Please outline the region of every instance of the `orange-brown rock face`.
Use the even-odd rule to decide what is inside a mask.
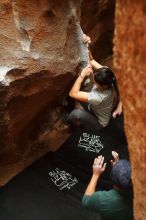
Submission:
[[[87,63],[88,58],[86,46],[82,44],[81,39],[82,31],[79,24],[81,7],[81,0],[52,0],[12,0],[1,0],[0,3],[0,94],[0,174],[0,185],[5,184],[8,180],[34,161],[50,150],[56,150],[68,136],[68,130],[62,126],[62,122],[60,119],[60,111],[63,111],[59,104],[62,104],[79,69]],[[97,57],[102,58],[108,57],[112,52],[113,21],[114,1],[89,1],[84,0],[82,7],[82,14],[81,18],[84,31],[92,37],[93,41],[93,46],[97,45],[97,49],[102,43],[102,50]],[[87,15],[89,7],[91,12]],[[109,14],[112,10],[112,16]],[[90,18],[91,14],[95,16]]]
[[[125,127],[128,140],[130,154],[132,165],[133,170],[132,175],[134,186],[134,191],[135,195],[134,199],[135,217],[136,220],[144,220],[146,217],[145,213],[146,207],[146,189],[145,185],[146,181],[146,126],[146,61],[146,30],[145,26],[146,14],[146,1],[134,1],[124,0],[122,1],[118,0],[116,7],[116,30],[115,34],[114,63],[116,70],[118,81],[122,99],[124,105],[125,121]]]
[[[1,177],[0,184],[4,183],[23,168],[52,148],[52,135],[50,144],[46,145],[38,144],[37,139],[40,132],[46,127],[52,131],[59,116],[59,112],[58,105],[63,102],[63,98],[68,92],[68,90],[76,73],[76,69],[80,63],[86,62],[87,58],[83,53],[84,47],[81,43],[81,31],[79,23],[81,1],[69,1],[65,0],[61,1],[31,0],[17,0],[13,1],[3,0],[0,3],[0,92],[0,144],[1,148],[0,153],[0,175]],[[40,140],[44,140],[41,135]],[[47,140],[49,138],[47,133]]]

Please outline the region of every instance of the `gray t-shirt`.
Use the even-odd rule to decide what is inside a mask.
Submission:
[[[113,108],[114,99],[113,96],[113,90],[112,88],[106,89],[105,90],[97,88],[95,84],[90,93],[89,94],[88,98],[89,106],[89,110],[93,112],[96,117],[97,117],[100,124],[104,127],[108,125],[111,115]]]

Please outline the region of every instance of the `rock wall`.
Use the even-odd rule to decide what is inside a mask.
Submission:
[[[54,132],[60,125],[59,117],[61,105],[77,72],[78,66],[85,62],[87,58],[83,54],[83,50],[80,37],[82,31],[79,24],[81,1],[53,0],[38,0],[2,0],[0,3],[0,93],[0,143],[1,147],[0,152],[0,186],[6,182],[13,176],[35,160],[51,149],[54,141],[54,146],[59,147],[66,136],[65,133],[61,140],[55,136],[52,141],[52,134],[60,135]],[[45,142],[45,137],[47,140],[47,145]],[[61,141],[56,144],[57,140]]]
[[[146,190],[145,186],[146,180],[146,133],[145,131],[146,127],[146,72],[146,30],[145,26],[146,14],[146,1],[117,0],[116,7],[116,26],[114,44],[115,44],[114,51],[114,64],[122,100],[124,105],[125,121],[125,127],[128,140],[129,149],[132,166],[132,177],[134,185],[134,204],[135,220],[144,220],[146,217],[145,211],[146,209]]]
[[[63,109],[63,104],[70,87],[79,71],[88,61],[87,49],[82,43],[80,37],[82,33],[79,22],[81,20],[85,32],[93,38],[93,47],[95,42],[98,50],[103,42],[102,52],[98,54],[98,58],[108,57],[112,52],[113,20],[113,6],[114,1],[92,1],[70,0],[12,0],[1,0],[0,3],[0,100],[0,174],[0,185],[5,184],[10,179],[27,166],[50,150],[54,150],[61,146],[62,142],[68,137],[69,133],[67,128],[62,125],[61,113]],[[90,15],[95,14],[92,18],[87,20],[88,7],[90,10]],[[109,14],[112,6],[112,16]],[[108,37],[108,44],[105,43]],[[92,24],[94,18],[96,18],[94,23]],[[95,31],[97,35],[94,39]],[[81,14],[81,6],[83,14]],[[103,38],[106,39],[102,42]]]

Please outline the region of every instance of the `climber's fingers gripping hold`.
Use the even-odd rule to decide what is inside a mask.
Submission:
[[[86,44],[91,44],[91,38],[85,34],[83,34],[81,38],[83,43]]]

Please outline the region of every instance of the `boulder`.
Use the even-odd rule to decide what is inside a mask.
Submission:
[[[1,0],[0,3],[0,101],[0,174],[0,187],[10,180],[10,179],[36,160],[41,157],[49,151],[58,149],[70,134],[70,130],[62,123],[62,113],[66,104],[66,97],[73,82],[83,66],[87,65],[88,59],[88,51],[86,45],[82,44],[81,37],[83,31],[92,37],[92,49],[96,59],[102,60],[112,55],[112,41],[114,26],[114,1],[102,0],[103,1],[71,0],[37,0],[16,0],[12,1],[8,0]]]
[[[17,0],[13,1],[3,0],[0,3],[0,95],[0,143],[1,147],[0,154],[0,185],[2,185],[27,166],[53,148],[53,143],[52,138],[49,145],[49,140],[47,135],[47,145],[44,139],[39,142],[40,139],[46,131],[51,133],[54,129],[60,125],[60,110],[70,87],[77,74],[78,70],[83,64],[87,63],[87,48],[82,44],[81,37],[82,31],[79,23],[80,13],[81,1],[70,1],[64,0],[60,1],[32,0]],[[55,147],[60,146],[67,136],[65,131],[65,135],[61,129],[59,133],[63,135],[61,140],[54,137]]]

